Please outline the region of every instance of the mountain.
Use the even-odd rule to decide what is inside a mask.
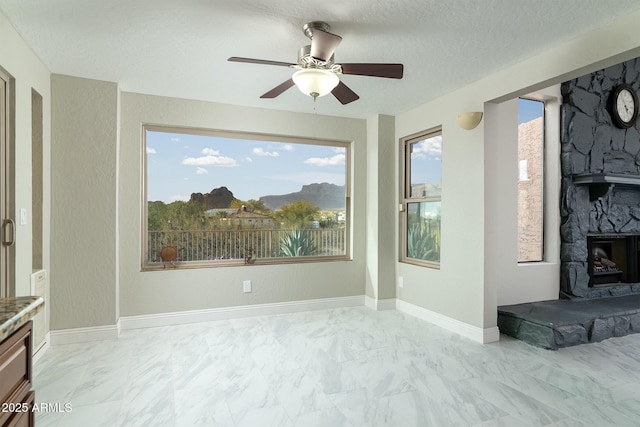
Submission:
[[[301,190],[297,192],[281,195],[269,195],[260,197],[260,201],[264,202],[265,206],[273,211],[279,209],[284,205],[299,200],[306,200],[316,205],[322,210],[341,210],[345,209],[345,187],[327,183],[316,183],[302,186]],[[205,210],[214,209],[227,209],[235,198],[233,194],[228,188],[223,186],[212,190],[208,193],[192,193],[189,202],[204,207]]]
[[[310,202],[316,205],[322,210],[341,210],[345,209],[345,186],[340,186],[328,183],[313,183],[315,184],[304,185],[299,192],[292,193],[281,195],[272,195],[262,196],[259,200],[263,202],[270,209],[275,210],[279,209],[284,205],[302,199]]]
[[[235,198],[232,192],[226,187],[222,187],[211,190],[213,191],[204,194],[200,193],[192,193],[189,202],[196,203],[200,205],[204,204],[206,210],[211,209],[221,209],[228,208]]]
[[[436,197],[441,196],[442,192],[441,187],[441,183],[426,183],[413,185],[412,184],[411,191],[413,197]]]

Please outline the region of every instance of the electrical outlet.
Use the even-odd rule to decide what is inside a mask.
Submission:
[[[399,276],[398,279],[398,287],[400,288],[404,288],[404,281],[403,276]]]
[[[252,290],[252,284],[251,280],[244,280],[243,283],[243,292],[248,293],[250,293]]]

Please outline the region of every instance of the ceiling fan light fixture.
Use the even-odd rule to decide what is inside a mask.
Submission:
[[[324,96],[330,93],[338,85],[340,81],[337,75],[331,71],[313,68],[311,69],[301,69],[293,74],[292,79],[300,91],[306,95],[314,98]]]
[[[300,71],[295,72],[292,77],[260,96],[261,99],[270,99],[275,98],[293,86],[296,85],[301,92],[315,99],[330,93],[344,106],[359,99],[358,95],[340,80],[339,75],[352,75],[399,79],[403,77],[404,64],[396,63],[335,63],[334,52],[341,41],[343,37],[329,32],[330,27],[326,22],[318,21],[308,22],[303,27],[304,34],[311,39],[311,44],[302,47],[298,52],[298,62],[294,64],[285,62],[241,57],[230,57],[228,61],[254,64],[271,65],[292,68]]]

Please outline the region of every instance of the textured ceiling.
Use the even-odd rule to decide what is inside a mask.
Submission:
[[[259,99],[260,95],[289,78],[294,70],[282,67],[226,62],[229,56],[239,56],[296,63],[298,49],[309,42],[300,28],[308,21],[323,20],[331,25],[331,31],[344,37],[335,54],[336,62],[400,62],[405,64],[404,80],[356,76],[341,76],[342,81],[361,96],[359,100],[343,107],[332,95],[317,100],[317,113],[364,118],[380,113],[394,115],[540,52],[547,48],[640,8],[640,0],[328,0],[314,2],[295,0],[0,0],[0,8],[49,69],[55,73],[118,82],[122,90],[126,91],[302,112],[314,112],[313,101],[293,87],[276,99]]]

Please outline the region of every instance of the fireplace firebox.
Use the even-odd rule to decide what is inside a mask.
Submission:
[[[640,282],[639,266],[640,264],[640,235],[636,234],[621,234],[605,235],[587,235],[589,282],[589,287],[609,286],[619,284],[637,283]]]

